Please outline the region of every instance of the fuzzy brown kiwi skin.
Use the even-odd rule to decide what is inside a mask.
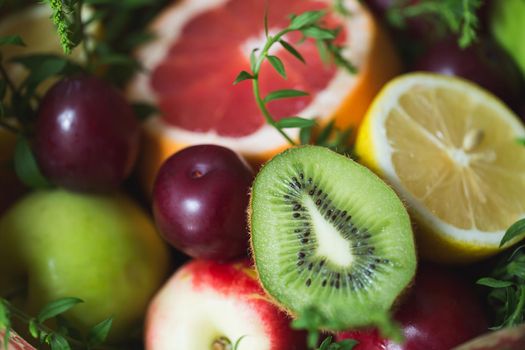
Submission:
[[[253,242],[253,229],[251,217],[252,217],[253,191],[253,182],[249,194],[249,205],[247,209],[247,215],[249,234],[249,252],[257,278],[259,284],[272,303],[280,310],[293,319],[297,319],[298,315],[281,304],[270,294],[263,284],[258,271],[255,256]],[[415,275],[414,275],[403,291],[398,295],[390,310],[390,314],[394,313],[409,295],[415,282]],[[325,329],[319,329],[322,333],[330,334],[335,333],[331,330]],[[258,171],[259,172],[272,160],[270,159],[261,166]],[[400,198],[403,205],[407,210],[408,205],[404,199]],[[411,224],[413,230],[415,229],[415,225],[412,219]],[[386,184],[395,192],[390,184],[385,181]],[[414,246],[416,250],[416,256],[417,254],[417,247],[414,239]],[[416,259],[416,270],[418,267],[418,263],[419,259]],[[301,148],[305,146],[296,146],[292,148]]]

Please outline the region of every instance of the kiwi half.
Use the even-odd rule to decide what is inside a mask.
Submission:
[[[285,309],[294,315],[308,308],[315,308],[325,320],[331,320],[323,327],[335,330],[377,324],[379,318],[388,312],[397,298],[413,279],[416,267],[416,256],[413,235],[410,220],[404,205],[391,188],[369,170],[348,158],[323,147],[306,146],[290,149],[276,156],[263,167],[257,176],[252,189],[249,213],[250,217],[252,251],[259,277],[266,291]]]

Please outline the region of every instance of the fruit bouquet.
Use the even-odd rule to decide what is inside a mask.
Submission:
[[[293,350],[483,350],[525,350],[525,125],[525,0],[75,0],[3,1],[0,11],[0,349]]]

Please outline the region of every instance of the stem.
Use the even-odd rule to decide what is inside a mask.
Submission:
[[[515,325],[523,321],[519,319],[521,315],[524,311],[525,303],[525,286],[519,286],[520,293],[519,296],[519,300],[517,305],[514,311],[509,318],[508,325]]]
[[[267,123],[276,129],[293,147],[296,143],[283,129],[278,127],[274,119],[267,108],[263,98],[261,95],[259,83],[259,75],[262,64],[267,57],[270,49],[273,45],[277,42],[286,34],[293,30],[289,29],[284,29],[277,34],[273,37],[269,36],[267,41],[259,57],[258,58],[252,73],[254,78],[253,77],[252,83],[255,100],[265,119]]]

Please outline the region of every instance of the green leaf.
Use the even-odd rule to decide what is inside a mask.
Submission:
[[[10,36],[6,36],[0,37],[0,46],[7,45],[22,46],[26,46],[26,45],[20,36],[16,35],[8,35]]]
[[[132,103],[132,108],[134,112],[136,117],[140,120],[144,120],[153,115],[159,112],[158,108],[157,108],[153,105],[146,103]]]
[[[295,57],[299,60],[304,63],[306,63],[304,58],[292,45],[285,41],[285,40],[282,39],[278,41],[283,47],[285,49]]]
[[[506,231],[500,243],[500,247],[501,247],[506,243],[524,234],[525,234],[525,218],[519,220],[510,226]]]
[[[249,73],[245,71],[241,71],[238,75],[233,83],[233,85],[235,85],[242,81],[253,79],[255,78]]]
[[[54,333],[50,335],[50,337],[49,344],[51,348],[51,350],[70,350],[71,348],[67,340],[62,336],[58,334]]]
[[[327,44],[324,40],[316,40],[316,47],[322,62],[326,67],[330,62],[330,55]]]
[[[301,144],[304,145],[309,144],[311,140],[312,127],[304,127],[302,128],[301,128],[299,136]]]
[[[51,318],[63,313],[67,311],[76,305],[83,302],[81,299],[73,297],[65,297],[67,298],[62,298],[51,302],[44,306],[44,307],[40,312],[37,317],[38,322],[41,323]]]
[[[109,333],[112,326],[113,318],[111,317],[99,323],[90,329],[88,336],[88,343],[92,346],[96,346],[102,344],[106,339]]]
[[[331,120],[321,131],[318,136],[316,140],[315,144],[321,146],[325,145],[329,138],[334,128],[335,122],[334,120]]]
[[[479,279],[476,283],[479,285],[481,285],[494,288],[504,288],[509,287],[514,285],[515,284],[509,281],[498,280],[493,278],[487,277]]]
[[[267,58],[276,71],[284,78],[286,78],[286,74],[284,66],[281,60],[276,56],[268,55]]]
[[[336,38],[336,34],[334,30],[331,30],[322,28],[315,26],[311,26],[301,30],[301,33],[306,37],[308,37],[321,40],[333,40]]]
[[[525,146],[525,138],[517,138],[516,141],[523,146]]]
[[[47,188],[51,186],[47,179],[42,174],[38,166],[28,141],[25,137],[20,136],[16,143],[14,161],[16,174],[23,183],[32,188]]]
[[[276,125],[280,128],[300,128],[311,127],[315,124],[315,120],[302,118],[300,117],[285,117],[287,118],[283,118],[276,122]]]
[[[331,346],[332,342],[332,336],[330,336],[325,339],[324,339],[319,348],[319,350],[329,350]]]
[[[264,102],[267,103],[271,101],[280,99],[306,96],[310,95],[308,93],[303,91],[291,89],[282,89],[284,90],[279,90],[271,92],[264,98]]]
[[[40,339],[40,332],[38,326],[37,321],[35,318],[31,318],[33,319],[30,319],[28,327],[29,332],[33,338],[38,339]]]
[[[325,16],[326,12],[324,11],[308,11],[292,18],[289,28],[293,30],[299,30],[314,24],[320,20],[321,18]]]
[[[346,339],[341,341],[340,341],[336,344],[340,345],[338,349],[343,350],[351,350],[360,343],[357,340],[353,339]]]

